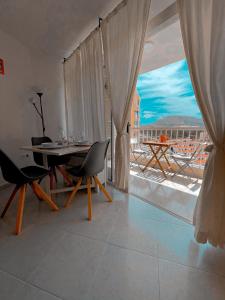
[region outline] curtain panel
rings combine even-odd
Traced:
[[[99,30],[95,30],[80,46],[64,64],[65,88],[67,115],[68,136],[75,136],[77,139],[82,138],[91,142],[105,139],[104,103],[103,63],[103,59],[101,35]]]
[[[198,103],[203,116],[204,122],[209,135],[214,145],[213,149],[209,156],[205,168],[203,181],[194,214],[195,236],[197,241],[201,243],[209,242],[213,245],[223,247],[225,244],[225,74],[224,76],[225,65],[225,1],[205,0],[177,0],[177,5],[180,21],[185,51],[193,86]]]
[[[116,130],[115,163],[115,186],[121,190],[128,191],[129,151],[129,136],[126,130],[130,114],[132,97],[134,93],[143,50],[151,0],[129,0],[123,2],[116,10],[103,21],[101,26],[102,30],[103,44],[106,70],[109,86],[109,96],[111,100],[112,111],[112,115]]]
[[[83,129],[85,128],[84,115],[84,109],[82,93],[81,70],[81,62],[80,51],[81,50],[77,49],[68,60],[65,61],[64,66],[64,79],[65,91],[66,109],[67,129],[67,133],[68,137],[72,136],[78,139],[84,134]]]

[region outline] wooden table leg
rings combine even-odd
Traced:
[[[158,158],[157,157],[157,162],[165,178],[167,178],[167,177],[163,168]]]
[[[169,161],[166,156],[166,153],[169,148],[169,146],[167,147],[166,148],[163,152],[163,155],[169,167],[171,168],[170,162]]]
[[[159,157],[157,156],[160,151],[162,151],[162,146],[159,146],[156,152],[155,153],[154,158],[155,156],[156,162],[154,166],[155,167],[157,163],[159,167],[163,174],[166,179],[167,177],[163,168],[160,162],[160,157],[161,159],[162,155]]]
[[[156,152],[155,152],[153,147],[150,145],[149,145],[151,152],[153,156],[152,157],[148,162],[144,168],[143,171],[144,172],[148,167],[155,158],[157,161],[157,155],[160,150],[160,147],[158,148]]]
[[[164,157],[169,167],[171,167],[171,166],[166,156],[166,153],[169,147],[170,146],[166,147],[165,151],[164,149],[163,151],[163,147],[161,147],[161,153],[159,157],[158,158],[159,161],[162,157]]]

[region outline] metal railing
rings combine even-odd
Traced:
[[[189,139],[193,141],[209,142],[209,138],[205,128],[200,127],[188,126],[178,126],[176,127],[154,127],[150,128],[146,127],[142,127],[130,128],[130,137],[137,140],[137,142],[142,142],[150,140],[159,140],[160,135],[167,135],[170,140],[180,140]]]
[[[197,157],[195,158],[194,165],[195,168],[201,170],[201,175],[203,172],[203,170],[208,157],[208,153],[205,150],[206,145],[210,143],[208,136],[204,128],[181,127],[171,128],[154,128],[150,129],[136,128],[131,128],[130,131],[131,145],[132,145],[131,149],[135,147],[140,147],[142,144],[142,142],[153,140],[159,141],[161,135],[167,135],[170,142],[175,142],[172,150],[176,153],[182,154],[187,156],[192,154],[195,150],[196,146],[199,145],[199,149]],[[168,152],[168,159],[170,159],[170,156]],[[131,162],[132,160],[132,154],[131,157]],[[145,164],[145,161],[142,162]],[[199,176],[202,177],[202,175]]]

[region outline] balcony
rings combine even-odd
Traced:
[[[130,192],[137,195],[145,200],[150,202],[184,219],[188,222],[192,222],[193,213],[197,197],[199,193],[202,181],[204,167],[208,157],[208,153],[204,150],[209,142],[209,138],[204,128],[182,127],[161,127],[157,127],[145,129],[141,128],[131,128],[130,133],[131,140],[130,153]],[[161,134],[168,136],[171,146],[167,150],[164,157],[158,151],[158,157],[160,157],[160,163],[165,173],[164,175],[155,159],[153,159],[146,169],[146,166],[151,159],[153,154],[148,146],[143,144],[145,141],[159,141]],[[190,162],[190,167],[185,167],[179,173],[182,162],[175,160],[177,154],[183,157],[193,157]],[[141,150],[140,152],[135,150]],[[168,166],[168,161],[170,166]]]

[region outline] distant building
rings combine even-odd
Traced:
[[[131,110],[130,125],[131,125],[130,138],[134,140],[135,141],[139,142],[139,136],[140,118],[140,98],[136,91],[135,92],[134,97],[133,97]]]

